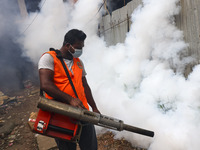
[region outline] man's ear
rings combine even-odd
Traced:
[[[65,47],[69,48],[71,45],[72,44],[67,43],[66,42]]]
[[[64,45],[69,47],[71,44],[67,43]]]

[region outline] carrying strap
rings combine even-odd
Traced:
[[[58,50],[56,50],[53,48],[48,49],[51,51],[55,51],[57,55],[57,57],[61,62],[65,71],[68,78],[71,86],[77,98],[78,98],[78,95],[76,91],[73,83],[71,78],[69,74],[69,72],[65,64],[62,56],[60,51]]]

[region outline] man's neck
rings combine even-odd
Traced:
[[[63,58],[65,59],[72,60],[73,58],[73,56],[67,51],[62,48],[60,50]]]

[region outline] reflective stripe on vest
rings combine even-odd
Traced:
[[[62,91],[75,98],[76,98],[75,94],[71,86],[65,71],[63,67],[61,62],[60,61],[56,56],[57,55],[55,51],[50,51],[46,53],[49,53],[54,59],[54,84]],[[73,75],[69,69],[67,68],[69,72],[71,78],[75,88],[78,95],[78,97],[82,102],[85,107],[89,110],[89,108],[85,94],[84,89],[82,82],[82,75],[83,67],[79,59],[77,58],[73,58],[73,65],[72,67]],[[49,99],[53,99],[53,98],[46,94],[45,93],[45,97]],[[65,63],[66,67],[68,66]]]

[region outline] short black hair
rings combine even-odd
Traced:
[[[68,43],[72,45],[76,42],[79,41],[84,41],[85,40],[87,36],[86,35],[83,31],[76,29],[71,29],[73,30],[69,30],[65,35],[64,39],[63,46]]]

